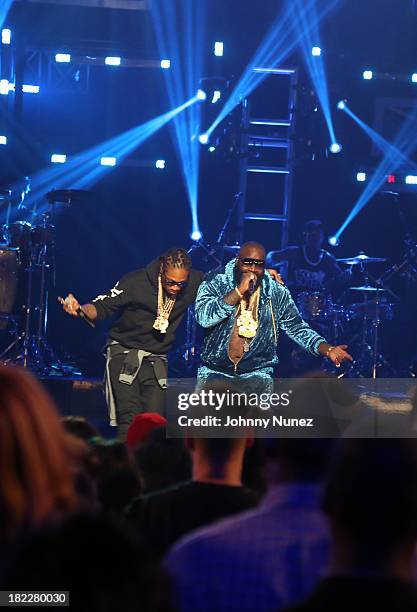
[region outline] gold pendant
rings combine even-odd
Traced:
[[[158,315],[153,325],[153,328],[157,330],[162,334],[166,333],[168,326],[168,320],[162,316]]]

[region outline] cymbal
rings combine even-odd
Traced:
[[[374,286],[364,285],[366,286],[351,287],[348,289],[352,290],[370,292],[382,292],[386,290],[382,288],[372,287]]]
[[[45,197],[49,203],[63,203],[70,204],[74,202],[78,202],[84,200],[89,194],[89,192],[85,190],[71,189],[61,189],[57,190],[53,190],[47,193]]]
[[[386,258],[372,257],[367,256],[364,252],[359,252],[359,255],[349,258],[341,258],[337,259],[338,262],[347,264],[348,265],[354,265],[366,263],[378,263],[387,261]]]

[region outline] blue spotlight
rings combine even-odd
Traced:
[[[10,45],[11,43],[11,30],[9,29],[3,29],[1,35],[1,40],[2,44],[6,45]]]
[[[165,169],[166,165],[166,164],[165,160],[161,159],[157,159],[155,163],[155,168],[160,169]]]
[[[224,53],[224,43],[221,41],[216,41],[214,44],[214,55],[218,57],[222,57]]]
[[[160,63],[160,67],[163,69],[169,69],[171,65],[171,63],[169,59],[162,59]]]
[[[329,150],[332,154],[337,154],[341,152],[342,150],[342,145],[339,143],[338,143],[335,142],[330,145]]]
[[[71,55],[66,53],[57,53],[55,56],[55,61],[58,63],[70,63],[71,61]]]
[[[417,83],[417,73],[413,73],[411,76],[411,82],[413,83]]]
[[[119,57],[112,56],[108,56],[106,57],[105,58],[105,64],[111,66],[120,66],[121,64],[121,58]]]
[[[221,96],[221,91],[219,90],[215,90],[214,89],[212,98],[211,103],[214,104],[219,100],[220,100]]]
[[[209,140],[209,135],[206,133],[199,135],[199,142],[204,145],[205,144],[207,144]]]
[[[24,84],[22,86],[22,91],[25,93],[37,94],[40,92],[40,88],[38,85]]]
[[[208,151],[212,153],[213,152],[217,149],[216,148],[215,146],[210,146],[208,149]]]
[[[405,178],[405,183],[409,185],[417,185],[417,176],[413,175],[407,175]]]
[[[332,236],[328,238],[328,243],[332,246],[339,246],[340,242],[338,237],[336,236]]]
[[[356,176],[356,180],[359,182],[365,182],[367,178],[367,176],[365,172],[358,172]]]
[[[10,85],[8,80],[6,79],[1,79],[0,82],[0,95],[8,95],[10,89],[9,85]]]
[[[201,89],[198,89],[197,92],[197,99],[201,101],[202,101],[206,100],[207,96],[206,92]]]
[[[313,46],[311,50],[311,55],[315,57],[317,57],[321,56],[322,51],[320,47],[316,46]]]
[[[117,161],[116,157],[101,157],[100,162],[101,165],[104,166],[109,166],[113,167],[116,166]]]
[[[7,145],[7,137],[4,135],[0,135],[0,145]]]
[[[369,70],[364,70],[362,76],[364,80],[371,80],[373,77],[373,71]]]
[[[193,241],[199,241],[202,237],[202,233],[198,230],[194,230],[191,234],[190,236]]]
[[[218,116],[207,131],[210,135],[216,128],[233,110],[237,106],[258,87],[269,74],[290,74],[294,72],[276,69],[275,66],[280,66],[293,51],[302,39],[303,32],[298,29],[295,22],[292,18],[293,9],[291,0],[288,0],[283,9],[274,22],[241,76],[221,110]],[[302,4],[303,12],[303,22],[309,24],[310,30],[315,27],[332,11],[340,4],[340,0],[329,0],[317,8],[315,0],[303,0]],[[308,53],[311,61],[311,50],[313,43],[308,48]]]
[[[54,163],[66,163],[67,157],[65,154],[52,154],[51,157],[51,162]]]
[[[344,110],[346,107],[346,101],[344,100],[340,100],[337,104],[337,109],[342,110]]]

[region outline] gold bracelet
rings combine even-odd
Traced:
[[[336,347],[333,346],[330,346],[327,350],[324,357],[329,358],[331,350],[332,350]]]
[[[238,288],[239,287],[235,287],[235,290],[240,298],[241,300],[243,297],[243,295]]]

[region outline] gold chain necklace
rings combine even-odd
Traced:
[[[249,339],[254,338],[257,332],[258,326],[258,311],[260,292],[260,287],[258,287],[255,292],[251,295],[248,307],[245,299],[241,299],[237,319],[238,335],[244,338],[244,351],[247,352],[250,347]]]
[[[163,289],[162,284],[161,274],[159,274],[158,279],[158,299],[157,316],[152,327],[161,333],[161,334],[165,334],[167,331],[169,323],[169,317],[172,310],[175,304],[175,299],[169,298],[164,299]]]

